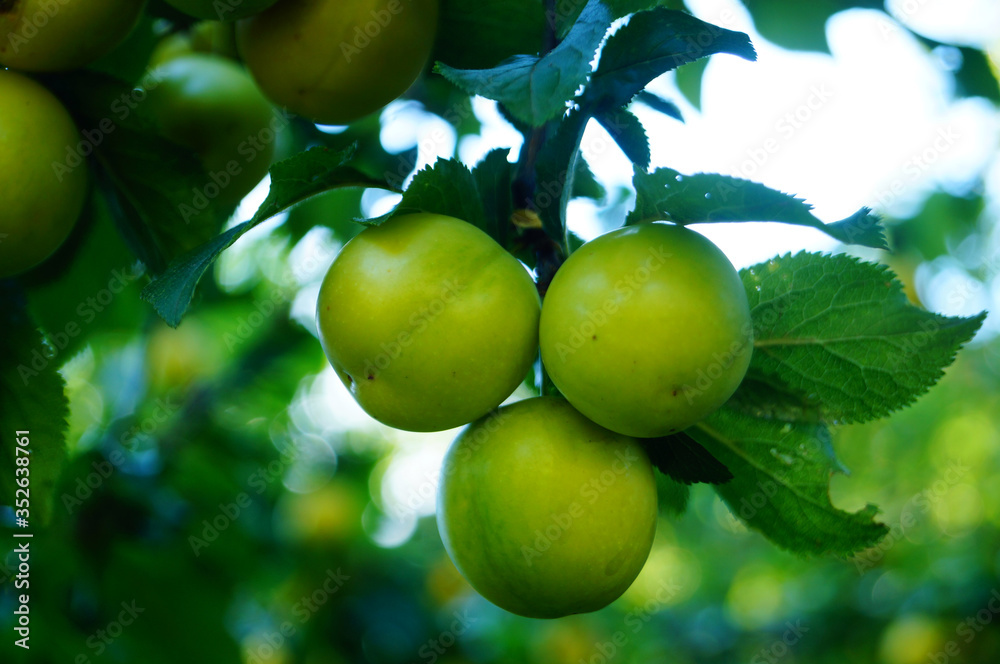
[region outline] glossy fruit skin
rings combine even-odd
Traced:
[[[10,9],[0,12],[0,64],[13,69],[29,71],[64,71],[83,67],[110,52],[125,39],[138,20],[144,5],[144,0],[60,0],[56,2],[41,0],[14,0]]]
[[[524,378],[537,353],[537,334],[540,303],[533,281],[522,265],[482,231],[470,224],[449,216],[421,213],[392,218],[380,226],[367,229],[347,243],[332,264],[322,284],[317,303],[317,324],[321,343],[335,371],[363,409],[374,418],[392,427],[413,431],[438,431],[460,426],[483,415],[506,399]]]
[[[56,97],[40,84],[18,73],[0,70],[0,278],[21,273],[40,263],[57,249],[70,233],[80,214],[86,197],[88,177],[86,167],[82,165],[56,173],[52,164],[64,164],[68,150],[75,150],[81,139],[72,118]]]
[[[587,417],[614,431],[637,437],[657,437],[683,430],[717,409],[733,394],[747,371],[752,351],[752,328],[749,307],[741,278],[723,253],[704,236],[680,226],[656,222],[623,227],[599,237],[581,247],[559,268],[546,294],[540,325],[541,356],[552,380],[566,398]]]
[[[220,188],[219,199],[228,204],[236,204],[266,175],[274,154],[274,130],[280,120],[247,73],[236,63],[221,56],[191,53],[173,57],[152,70],[147,78],[157,83],[149,87],[146,107],[164,137],[196,153],[209,174],[224,173],[231,179],[226,186]]]
[[[427,62],[433,45],[438,15],[438,0],[283,0],[268,10],[237,25],[237,43],[239,51],[261,89],[275,103],[305,117],[324,124],[344,125],[376,111],[405,92],[415,81]]]
[[[208,19],[220,21],[231,21],[244,18],[261,12],[274,4],[278,0],[166,0],[167,3],[188,15],[203,19]]]
[[[657,520],[657,495],[653,471],[647,455],[635,439],[613,433],[587,419],[560,397],[539,397],[511,404],[470,425],[457,437],[445,457],[438,494],[438,526],[447,552],[470,584],[488,600],[512,613],[532,618],[554,618],[597,610],[618,598],[638,576],[650,552]]]

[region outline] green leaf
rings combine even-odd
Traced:
[[[566,102],[574,98],[580,86],[586,82],[596,51],[613,20],[609,11],[601,0],[590,0],[564,39],[553,49],[542,57],[524,54],[517,55],[490,69],[474,70],[459,70],[442,63],[436,65],[435,70],[469,93],[478,95],[501,102],[518,119],[533,126],[540,126],[549,120],[561,116],[566,110]]]
[[[485,231],[503,247],[508,247],[508,232],[511,227],[510,218],[513,211],[513,203],[511,195],[511,184],[514,166],[508,160],[509,148],[497,148],[486,155],[473,169],[472,173],[485,219]]]
[[[432,61],[439,61],[457,69],[482,69],[491,67],[512,56],[523,53],[536,53],[540,51],[545,27],[545,19],[542,3],[538,0],[481,0],[471,3],[466,0],[442,0],[440,5],[438,30],[434,50],[431,56]]]
[[[876,419],[911,403],[937,381],[962,345],[970,340],[985,319],[985,312],[972,318],[946,317],[911,306],[890,269],[845,255],[831,256],[804,252],[793,256],[783,256],[741,271],[753,318],[754,350],[747,378],[802,396],[803,407],[817,409],[824,419],[835,422],[860,422]],[[740,386],[738,394],[754,388],[752,382]]]
[[[567,206],[574,188],[575,175],[577,171],[577,163],[580,159],[579,147],[589,116],[582,112],[574,112],[559,124],[554,136],[545,141],[539,151],[535,169],[535,180],[534,195],[531,202],[532,207],[542,220],[543,228],[548,236],[561,244],[565,235],[565,217]]]
[[[3,343],[0,358],[0,435],[0,501],[11,506],[25,494],[15,495],[22,487],[16,484],[16,469],[26,467],[17,465],[16,458],[28,458],[29,526],[49,523],[52,514],[57,481],[67,457],[65,435],[69,408],[64,391],[65,383],[57,368],[57,362],[49,357],[46,343],[27,313],[23,294],[15,289],[13,281],[0,282],[0,327],[3,331]],[[17,452],[16,433],[27,432],[29,457]]]
[[[884,0],[811,0],[805,3],[798,0],[743,0],[753,17],[755,27],[763,37],[776,44],[788,49],[817,51],[827,53],[829,49],[825,34],[826,23],[830,16],[839,11],[855,7],[878,9],[884,9]]]
[[[677,87],[684,96],[695,108],[700,109],[701,105],[701,95],[704,72],[709,61],[708,59],[702,59],[678,68],[675,75],[675,83]]]
[[[683,114],[678,106],[672,102],[646,90],[642,90],[635,96],[634,101],[647,106],[650,108],[684,123]],[[708,62],[704,60],[700,62]]]
[[[675,481],[684,484],[700,483],[721,484],[730,481],[733,477],[732,473],[709,452],[684,431],[673,435],[657,438],[640,440],[655,467]]]
[[[653,79],[684,64],[718,53],[728,53],[750,60],[756,60],[756,53],[746,34],[727,30],[700,20],[684,12],[658,8],[633,15],[627,24],[610,37],[602,50],[600,62],[580,103],[581,107],[600,108],[614,108],[624,106]]]
[[[326,148],[316,147],[272,165],[270,190],[266,199],[251,219],[236,226],[174,260],[167,269],[143,289],[141,297],[151,303],[163,319],[174,328],[178,325],[190,304],[196,287],[201,278],[218,256],[244,234],[262,222],[310,196],[338,187],[372,187],[394,190],[386,181],[372,178],[347,165],[353,154],[353,149],[335,152]]]
[[[581,157],[577,159],[575,163],[572,194],[572,198],[587,198],[599,202],[606,198],[607,192],[604,187],[596,178],[585,159]]]
[[[638,118],[625,109],[610,109],[599,113],[594,117],[608,132],[625,154],[635,166],[644,170],[649,167],[650,157],[650,150],[647,137],[644,128]]]
[[[825,224],[811,213],[812,206],[797,197],[771,189],[759,183],[719,174],[705,174],[683,175],[671,169],[661,167],[650,174],[636,168],[632,182],[636,190],[636,206],[626,217],[626,225],[652,220],[666,220],[683,225],[692,223],[772,221],[812,227],[822,231],[842,242],[877,248],[887,248],[883,229],[878,217],[865,207],[843,221]]]
[[[656,473],[656,480],[659,509],[675,517],[681,516],[686,510],[690,496],[690,485],[679,483],[663,473]]]
[[[879,541],[889,530],[886,526],[873,520],[878,509],[871,505],[856,513],[849,513],[833,507],[829,495],[829,481],[832,473],[844,471],[833,455],[829,432],[823,424],[791,423],[750,417],[725,406],[686,431],[734,473],[732,481],[713,487],[735,515],[776,544],[795,553],[817,555],[828,554],[847,555],[870,546]]]
[[[419,212],[428,212],[451,216],[469,222],[481,229],[488,232],[487,220],[474,176],[464,164],[457,160],[438,159],[433,165],[426,167],[417,173],[403,194],[403,198],[392,211],[380,217],[362,220],[361,223],[371,226],[380,225],[392,217]]]
[[[661,5],[674,9],[684,9],[684,4],[682,0],[605,0],[605,4],[611,12],[613,19],[618,19],[633,13],[651,9]],[[557,34],[560,38],[566,34],[578,17],[584,6],[582,2],[557,2],[554,15],[546,15],[547,24],[556,24]]]

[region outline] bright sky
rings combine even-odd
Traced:
[[[892,17],[878,11],[852,10],[835,15],[826,28],[833,56],[789,52],[771,45],[754,31],[750,17],[738,0],[688,0],[693,13],[704,20],[750,34],[759,56],[755,64],[727,55],[713,56],[704,77],[701,113],[686,103],[668,74],[653,83],[651,89],[681,105],[686,121],[682,124],[642,107],[635,109],[650,137],[654,166],[669,166],[683,172],[719,172],[753,179],[809,200],[823,221],[839,221],[865,204],[898,217],[912,214],[935,187],[959,194],[967,191],[976,175],[987,171],[988,214],[995,220],[1000,209],[1000,116],[986,100],[955,98],[946,66],[955,53],[928,53],[896,20],[934,39],[992,48],[995,65],[1000,54],[1000,3],[995,0],[889,0]],[[303,388],[294,411],[303,429],[329,433],[366,427],[400,451],[385,464],[380,496],[383,510],[395,518],[367,520],[366,527],[375,540],[388,547],[403,542],[413,530],[417,516],[433,513],[437,468],[453,433],[409,434],[385,428],[365,416],[329,370]],[[1000,307],[1000,233],[994,232],[986,251],[988,280],[985,285],[969,277],[959,259],[947,257],[918,270],[918,286],[926,306],[941,313],[964,314]],[[777,224],[704,224],[695,227],[720,245],[738,268],[790,251],[835,249],[837,244],[818,231]],[[387,109],[382,141],[391,152],[411,148],[416,135],[420,166],[453,152],[456,138],[451,126],[410,103],[394,103]],[[482,137],[465,137],[458,145],[459,156],[470,165],[495,146],[520,147],[520,136],[500,118],[492,101],[476,99],[473,106],[484,125]],[[582,146],[596,175],[612,189],[629,183],[632,167],[599,126],[590,127]],[[575,201],[570,208],[570,227],[587,239],[605,231],[591,202]],[[239,256],[254,244],[246,237],[220,264],[220,279],[229,285],[241,280]],[[306,284],[292,314],[311,329],[318,275]],[[367,214],[382,214],[397,200],[372,190],[364,199]],[[619,225],[627,208],[622,207],[604,224]],[[249,200],[240,218],[249,218],[259,200]],[[990,337],[1000,330],[994,315],[988,323]],[[322,234],[313,234],[310,241],[322,244]]]

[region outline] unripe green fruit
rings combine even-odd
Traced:
[[[0,64],[10,68],[29,71],[60,71],[81,68],[110,52],[123,41],[135,25],[142,11],[145,0],[8,0],[0,3]]]
[[[261,12],[274,4],[277,0],[165,0],[168,4],[189,15],[197,18],[221,21],[230,21],[247,17]]]
[[[540,397],[506,406],[469,426],[454,442],[444,460],[438,497],[438,525],[447,552],[466,579],[484,598],[513,613],[533,618],[551,618],[597,610],[618,598],[638,576],[650,552],[657,519],[657,491],[650,461],[636,440],[608,431],[584,417],[562,398]]]
[[[200,157],[207,173],[223,174],[219,196],[225,204],[236,204],[267,174],[274,152],[275,133],[271,126],[275,118],[271,105],[261,94],[247,73],[235,62],[220,56],[193,53],[172,58],[151,71],[147,79],[156,83],[149,87],[146,108],[164,137],[194,152]]]
[[[416,431],[435,431],[461,426],[481,416],[505,400],[523,380],[537,353],[539,299],[531,278],[523,266],[481,230],[468,223],[448,216],[423,213],[394,217],[378,227],[367,229],[346,244],[327,272],[318,297],[317,322],[320,340],[333,368],[363,409],[374,418],[394,428]]]
[[[240,53],[257,83],[272,101],[298,114],[324,124],[347,124],[379,109],[405,92],[416,80],[428,60],[434,40],[438,13],[438,0],[283,0],[267,11],[239,23],[237,27],[237,43]]]
[[[752,351],[752,326],[748,302],[741,279],[724,254],[704,236],[680,226],[660,223],[646,223],[614,230],[582,246],[559,268],[545,296],[540,327],[541,358],[554,384],[578,410],[602,426],[624,434],[639,437],[657,437],[680,431],[712,413],[734,393],[748,369]]]
[[[81,140],[73,120],[57,98],[35,81],[15,72],[0,70],[0,278],[18,274],[40,263],[57,249],[70,233],[81,212],[87,192],[87,172],[85,166],[55,171],[52,164],[64,164],[68,150],[74,150]]]

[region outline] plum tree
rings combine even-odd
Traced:
[[[439,488],[437,519],[444,545],[456,566],[478,592],[498,606],[521,616],[551,618],[600,609],[621,595],[641,571],[651,548],[657,520],[657,494],[651,462],[636,440],[607,430],[587,419],[561,398],[539,397],[508,405],[469,426],[458,436],[445,457]]]
[[[68,151],[75,150],[81,140],[74,122],[59,100],[40,84],[18,73],[0,70],[0,220],[0,277],[18,274],[40,263],[58,248],[68,236],[81,213],[87,191],[87,171],[83,166],[56,172],[52,165],[64,162]]]
[[[220,197],[225,203],[236,204],[266,175],[274,153],[273,131],[270,126],[275,117],[271,105],[262,95],[246,72],[237,63],[220,56],[193,53],[180,55],[164,62],[150,72],[149,79],[157,83],[148,90],[147,109],[164,137],[197,153],[209,173],[224,174]],[[266,141],[261,138],[262,133],[272,140]]]
[[[540,325],[541,358],[553,381],[566,398],[586,416],[611,430],[638,437],[656,437],[682,430],[713,412],[733,394],[747,371],[752,351],[752,326],[746,294],[739,276],[724,254],[704,236],[683,227],[655,222],[624,227],[603,235],[581,247],[559,268],[546,294]]]
[[[0,64],[10,68],[29,71],[59,71],[80,68],[107,54],[122,42],[136,24],[144,6],[144,0],[61,0],[57,3],[43,0],[14,0],[0,3]]]
[[[377,110],[403,93],[418,77],[429,57],[434,40],[438,11],[438,0],[365,0],[347,3],[337,0],[283,0],[265,12],[240,22],[237,27],[237,46],[254,78],[271,101],[310,119],[327,124],[347,124]]]
[[[530,275],[521,264],[478,228],[461,220],[443,215],[421,213],[396,217],[377,227],[366,229],[346,245],[331,265],[318,296],[317,319],[320,339],[333,368],[362,408],[376,419],[392,427],[415,431],[442,430],[466,424],[500,404],[521,383],[537,353],[539,299]]]
[[[228,21],[244,18],[260,12],[275,4],[276,0],[166,0],[167,3],[185,13],[198,18]]]

